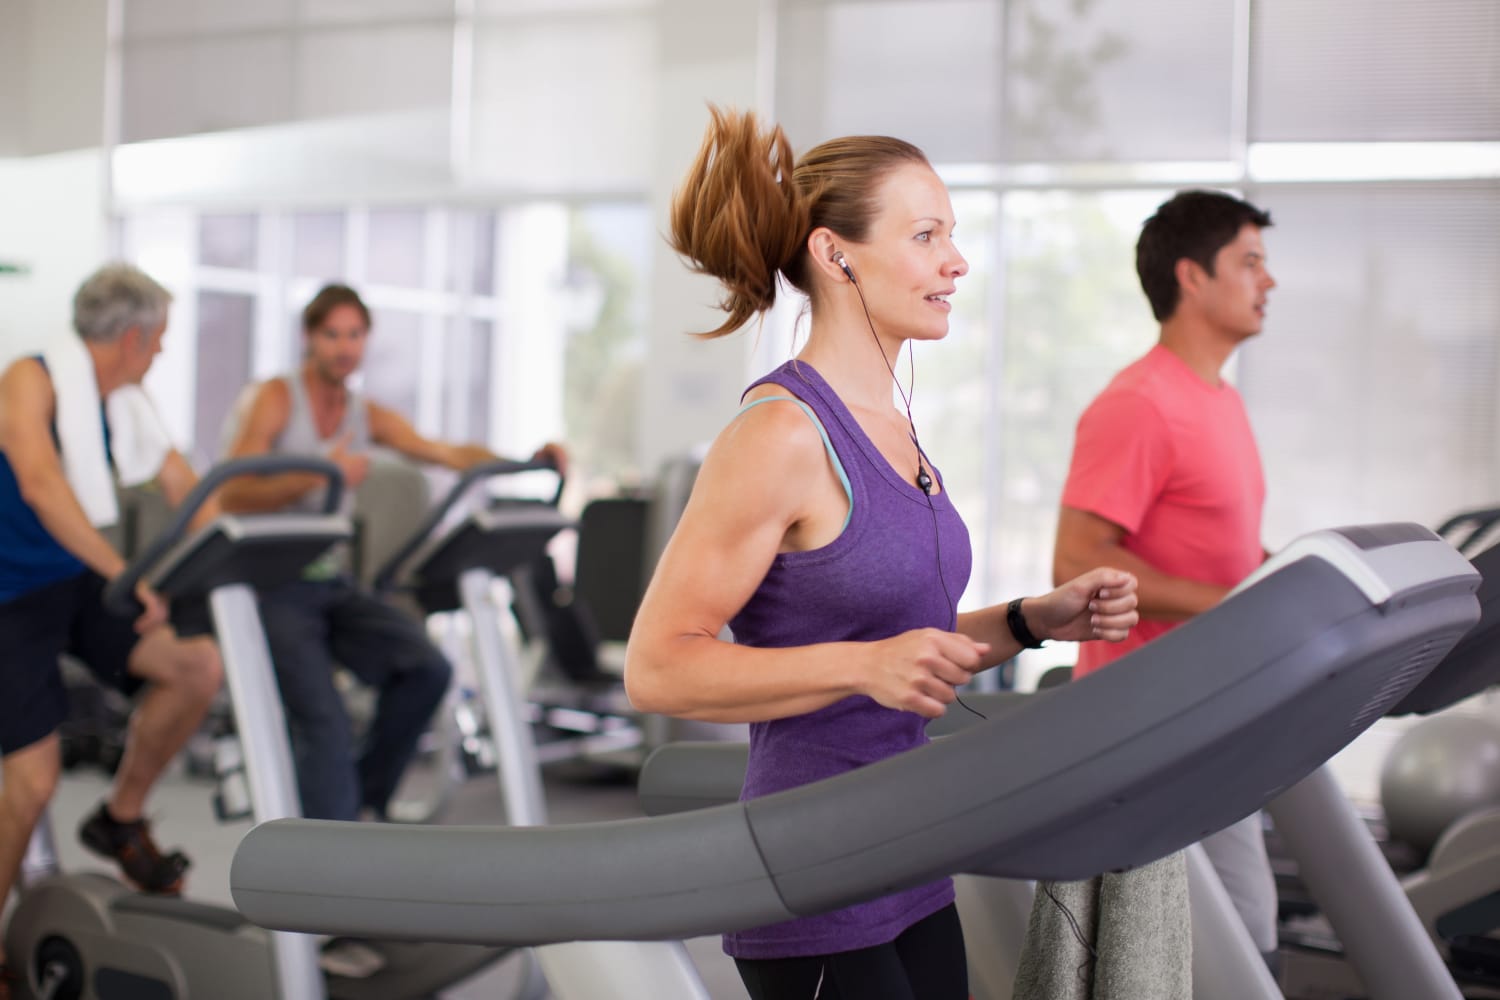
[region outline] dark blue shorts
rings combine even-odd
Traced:
[[[100,682],[132,695],[143,682],[128,673],[128,659],[139,638],[131,619],[109,613],[102,604],[103,578],[90,571],[48,585],[0,605],[0,755],[25,748],[51,734],[67,716],[69,704],[57,660],[66,652],[81,661]]]

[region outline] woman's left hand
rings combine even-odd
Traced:
[[[1046,595],[1027,599],[1022,606],[1022,612],[1032,632],[1039,637],[1066,641],[1123,640],[1140,619],[1137,610],[1137,580],[1132,574],[1108,567],[1099,567],[1071,580]]]

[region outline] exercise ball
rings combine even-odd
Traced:
[[[1485,719],[1460,714],[1429,718],[1408,729],[1391,750],[1381,771],[1380,792],[1390,836],[1426,854],[1453,822],[1478,809],[1500,805],[1500,725]]]

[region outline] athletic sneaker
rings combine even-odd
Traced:
[[[97,855],[117,862],[129,881],[143,892],[174,895],[181,891],[184,874],[191,863],[179,850],[164,855],[152,840],[147,821],[143,819],[127,823],[119,822],[109,815],[106,805],[101,802],[99,808],[81,824],[78,832],[81,842]]]

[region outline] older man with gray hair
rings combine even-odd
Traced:
[[[78,831],[87,848],[118,861],[127,877],[143,891],[178,892],[188,863],[179,852],[164,854],[155,846],[143,815],[145,799],[163,769],[196,729],[223,680],[218,648],[207,634],[184,639],[169,625],[163,600],[144,585],[136,592],[145,611],[134,621],[111,614],[100,602],[103,589],[126,562],[99,530],[116,520],[115,481],[127,486],[155,479],[171,504],[179,503],[197,480],[189,465],[165,437],[130,428],[130,456],[111,444],[127,436],[120,407],[135,393],[137,408],[145,398],[138,386],[160,349],[172,295],[149,276],[128,264],[110,264],[86,279],[74,297],[74,335],[62,333],[40,354],[15,360],[0,376],[0,650],[0,836],[0,905],[9,893],[31,833],[56,786],[60,765],[58,728],[68,707],[57,660],[64,651],[80,659],[99,679],[138,697],[111,793]],[[0,953],[0,1000],[8,993],[4,956]]]

